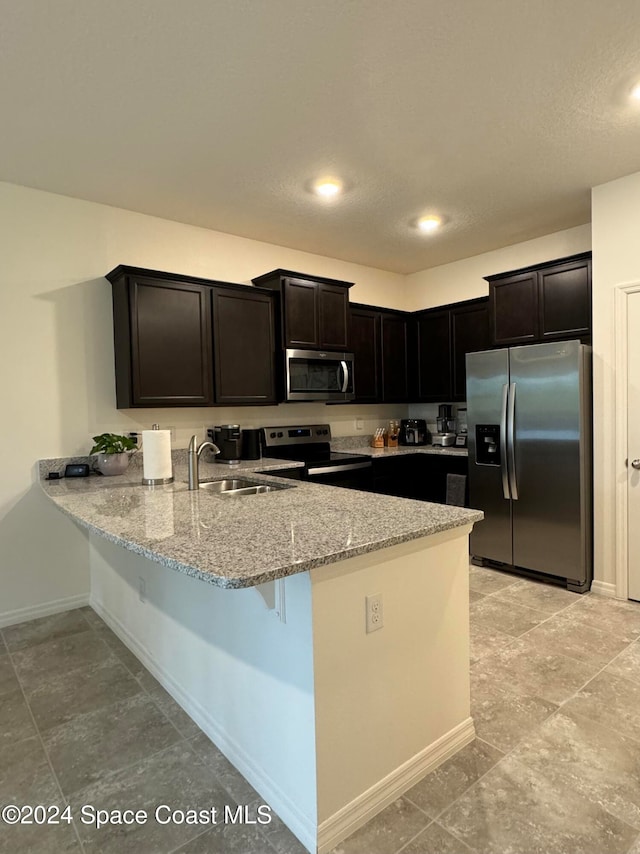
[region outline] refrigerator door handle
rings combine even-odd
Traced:
[[[518,491],[515,452],[515,411],[516,383],[511,383],[509,390],[507,429],[507,439],[509,459],[508,465],[511,496],[513,500],[518,500]]]
[[[507,464],[507,412],[508,406],[509,388],[508,384],[504,384],[502,388],[502,401],[501,412],[500,435],[500,460],[503,496],[507,500],[511,498],[509,483]]]

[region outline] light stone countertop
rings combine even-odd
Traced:
[[[293,487],[259,495],[222,497],[203,490],[188,492],[186,464],[178,461],[174,467],[175,483],[152,488],[141,484],[141,467],[132,464],[125,475],[113,477],[96,476],[40,482],[45,494],[66,514],[88,530],[145,557],[180,572],[224,588],[249,587],[376,550],[474,523],[484,516],[478,511],[280,478],[269,478],[268,470],[301,467],[301,463],[264,459],[231,467],[201,461],[200,480],[224,478],[241,472],[258,481]],[[63,469],[66,461],[42,461],[41,472]]]
[[[441,456],[451,456],[468,458],[468,448],[444,447],[437,447],[429,445],[415,446],[400,446],[396,448],[374,448],[363,443],[360,445],[350,445],[344,449],[351,453],[356,453],[369,455],[374,459],[384,458],[412,454],[423,454]],[[332,449],[339,451],[343,451],[343,447],[336,443],[332,443]]]

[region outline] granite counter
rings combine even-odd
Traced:
[[[232,588],[249,587],[345,559],[473,523],[483,517],[476,511],[279,478],[276,485],[290,487],[259,495],[222,497],[203,490],[188,491],[186,466],[179,462],[175,467],[175,482],[161,487],[144,487],[140,481],[141,469],[133,467],[123,476],[40,481],[47,496],[65,513],[83,527],[123,547],[170,568],[221,587]],[[269,484],[269,470],[301,467],[301,463],[265,459],[232,467],[201,462],[201,480],[218,479],[242,472]],[[56,470],[52,460],[41,465],[41,472]]]
[[[204,490],[188,491],[185,461],[174,458],[174,483],[156,487],[142,486],[140,465],[132,465],[127,475],[40,481],[45,492],[60,509],[89,531],[88,556],[92,606],[236,767],[312,854],[325,854],[474,737],[469,698],[468,535],[481,512],[273,477],[282,490],[243,497],[221,497]],[[270,471],[301,465],[265,459],[233,468],[201,461],[201,480],[217,479],[241,472],[268,484]],[[373,593],[382,605],[381,620],[372,633],[366,625],[366,604]],[[62,470],[66,459],[41,464],[41,472]]]

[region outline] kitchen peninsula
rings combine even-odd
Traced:
[[[468,650],[468,535],[480,512],[278,478],[279,491],[241,497],[218,496],[205,490],[187,491],[186,465],[176,465],[174,484],[154,488],[141,486],[139,468],[118,477],[40,481],[47,495],[61,510],[90,532],[91,605],[231,760],[311,852],[327,852],[432,769],[471,740],[475,731],[469,713]],[[264,460],[241,467],[251,478],[270,484],[269,469],[283,469],[283,460]],[[203,462],[200,473],[203,480],[229,476],[222,466]],[[366,597],[376,597],[382,605],[367,625]]]

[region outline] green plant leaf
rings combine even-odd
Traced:
[[[134,450],[137,448],[135,440],[127,436],[110,433],[105,433],[92,437],[94,444],[89,454],[99,453],[108,454],[116,454]]]

